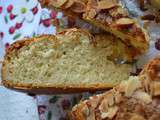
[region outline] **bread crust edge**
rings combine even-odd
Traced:
[[[58,42],[56,38],[56,36],[52,35],[44,35],[46,34],[38,36],[31,38],[24,38],[23,40],[19,41],[17,41],[11,45],[9,49],[6,52],[5,57],[4,55],[4,60],[2,64],[2,71],[1,69],[2,77],[2,85],[10,89],[13,89],[19,91],[31,93],[40,94],[49,94],[58,93],[56,94],[65,93],[79,93],[88,91],[93,92],[99,90],[106,90],[111,88],[115,86],[116,84],[101,84],[85,85],[87,84],[81,85],[69,85],[71,86],[65,85],[56,85],[50,84],[45,86],[42,84],[37,86],[32,84],[13,83],[13,81],[11,80],[6,79],[7,77],[7,63],[9,63],[9,58],[14,50],[18,50],[20,48],[33,42],[41,40],[45,38],[53,38],[48,40],[52,40],[58,44]]]

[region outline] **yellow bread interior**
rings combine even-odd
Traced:
[[[89,36],[80,32],[67,32],[64,34],[60,34],[55,37],[51,38],[45,37],[39,37],[37,41],[30,42],[30,44],[24,46],[17,50],[13,50],[10,55],[10,59],[8,65],[7,63],[8,69],[12,70],[12,73],[10,73],[10,79],[14,84],[18,83],[23,84],[32,84],[38,86],[55,86],[59,85],[74,86],[79,86],[83,85],[86,86],[90,86],[98,84],[107,84],[113,86],[119,83],[120,81],[128,79],[132,66],[128,64],[116,64],[112,61],[108,60],[108,56],[113,55],[113,46],[111,41],[104,39],[100,39],[96,41],[96,47],[89,37]]]

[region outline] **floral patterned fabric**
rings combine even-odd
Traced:
[[[12,0],[1,0],[0,3],[0,44],[3,44],[3,46],[7,47],[12,43],[25,37],[29,37],[34,36],[40,34],[57,34],[55,33],[63,28],[64,28],[72,26],[77,26],[83,28],[92,29],[96,32],[98,31],[97,28],[92,28],[94,27],[77,19],[72,20],[74,19],[69,20],[70,18],[65,17],[62,12],[57,12],[53,10],[49,10],[45,8],[42,8],[37,0],[17,0],[13,2]],[[37,101],[37,107],[39,115],[39,119],[42,120],[67,120],[69,115],[69,110],[78,102],[83,99],[85,99],[92,95],[91,93],[84,93],[82,94],[77,94],[55,95],[42,95],[34,96],[34,97]],[[133,74],[134,75],[138,72],[143,65],[145,63],[152,57],[153,57],[158,54],[159,54],[159,51],[155,49],[155,43],[157,38],[160,37],[158,32],[156,30],[160,30],[160,26],[156,25],[153,23],[151,23],[148,29],[149,29],[151,35],[151,39],[152,39],[150,43],[151,45],[150,49],[147,54],[141,57],[139,61],[136,62],[135,66],[135,70]],[[138,10],[137,4],[135,4],[135,0],[133,0],[129,2],[127,0],[123,0],[126,6],[129,6],[128,9],[134,16],[138,16],[144,14]],[[1,47],[0,50],[2,49]],[[29,95],[32,96],[34,95]]]
[[[43,10],[40,5],[40,4],[37,0],[31,1],[33,0],[18,0],[13,2],[12,0],[8,0],[5,2],[6,0],[1,0],[0,3],[0,38],[3,43],[6,47],[17,40],[21,39],[25,37],[30,37],[39,34],[46,34],[44,33],[51,34],[55,34],[56,32],[56,28],[57,28],[59,23],[59,19],[61,19],[63,15],[61,12],[58,12],[58,13],[53,10],[52,11],[44,8]]]

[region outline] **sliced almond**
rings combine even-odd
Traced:
[[[113,9],[109,10],[110,15],[113,17],[123,17],[121,16],[125,17],[128,16],[128,12],[123,8],[119,6]]]
[[[117,0],[103,0],[98,2],[98,7],[96,8],[101,9],[109,9],[114,7],[118,5]]]
[[[69,0],[51,0],[50,4],[51,2],[51,6],[52,5],[55,7],[59,8],[67,2]]]
[[[143,117],[137,114],[136,114],[132,116],[129,120],[145,120]]]
[[[89,109],[87,105],[85,104],[81,110],[82,112],[85,116],[89,116]]]
[[[107,99],[103,99],[103,100],[99,106],[99,110],[102,112],[105,112],[105,114],[108,110],[108,100]]]
[[[126,89],[128,82],[129,81],[122,81],[119,86],[117,86],[118,91],[122,93],[124,93]]]
[[[74,4],[75,0],[67,0],[69,1],[65,3],[64,8],[65,9],[66,9],[70,7]]]
[[[118,110],[118,107],[116,106],[112,107],[111,106],[108,110],[108,112],[102,112],[101,115],[102,120],[103,119],[107,118],[112,119],[116,114]]]
[[[148,104],[152,102],[152,98],[151,97],[148,93],[141,91],[136,91],[133,95],[132,97],[142,101],[142,102],[146,102],[144,103]]]
[[[77,13],[81,13],[85,12],[86,8],[86,6],[84,2],[79,1],[75,1],[70,8],[73,12]]]
[[[121,18],[116,21],[116,25],[121,26],[129,26],[134,24],[135,23],[134,20],[133,20],[129,18]]]
[[[129,97],[133,94],[135,90],[141,87],[141,83],[138,78],[139,77],[135,77],[131,76],[127,82],[127,85],[125,91],[125,96]]]
[[[108,105],[111,106],[114,104],[114,98],[113,94],[110,94],[107,99],[108,99]]]
[[[90,96],[90,100],[91,106],[92,108],[96,108],[99,102],[101,97],[96,96],[92,96],[91,98]]]
[[[122,94],[118,92],[116,92],[114,96],[115,100],[115,103],[120,103],[122,100]]]

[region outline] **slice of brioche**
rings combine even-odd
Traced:
[[[109,32],[120,38],[124,43],[135,48],[136,48],[136,54],[140,54],[145,53],[149,46],[149,38],[148,34],[134,19],[130,17],[127,11],[121,5],[119,0],[102,0],[98,1],[94,0],[88,0],[87,9],[85,13],[83,15],[83,19],[92,23],[95,25],[100,27],[108,32]]]
[[[107,89],[112,87],[118,84],[123,80],[127,80],[130,74],[132,66],[128,64],[116,64],[108,59],[109,56],[113,55],[115,47],[112,40],[100,39],[100,36],[96,35],[95,39],[91,39],[91,35],[81,30],[75,29],[71,29],[62,32],[55,36],[51,35],[44,35],[37,37],[30,38],[20,41],[13,43],[6,53],[2,68],[2,81],[5,86],[11,88],[18,89],[35,93],[54,93],[62,92],[60,93],[68,92],[72,92],[91,91]]]
[[[143,83],[144,89],[146,91],[152,95],[153,96],[159,96],[160,94],[160,57],[156,57],[156,58],[152,60],[147,64],[145,66],[143,70],[141,71],[140,76],[139,76]]]
[[[130,77],[130,78],[127,82],[123,83],[109,91],[106,92],[102,94],[96,95],[91,97],[87,100],[81,101],[80,103],[73,107],[71,114],[72,120],[159,120],[160,116],[160,111],[159,104],[153,100],[149,94],[141,89],[141,83],[139,79],[138,81],[138,77]]]
[[[134,57],[138,56],[144,53],[148,50],[149,46],[149,36],[147,32],[139,25],[137,21],[130,17],[128,13],[123,7],[120,2],[120,0],[98,0],[100,1],[94,0],[44,0],[42,4],[45,4],[45,6],[60,8],[62,10],[67,14],[77,16],[84,20],[89,22],[97,26],[121,39],[127,46],[134,48],[134,49],[132,53]],[[44,1],[48,1],[46,5]]]

